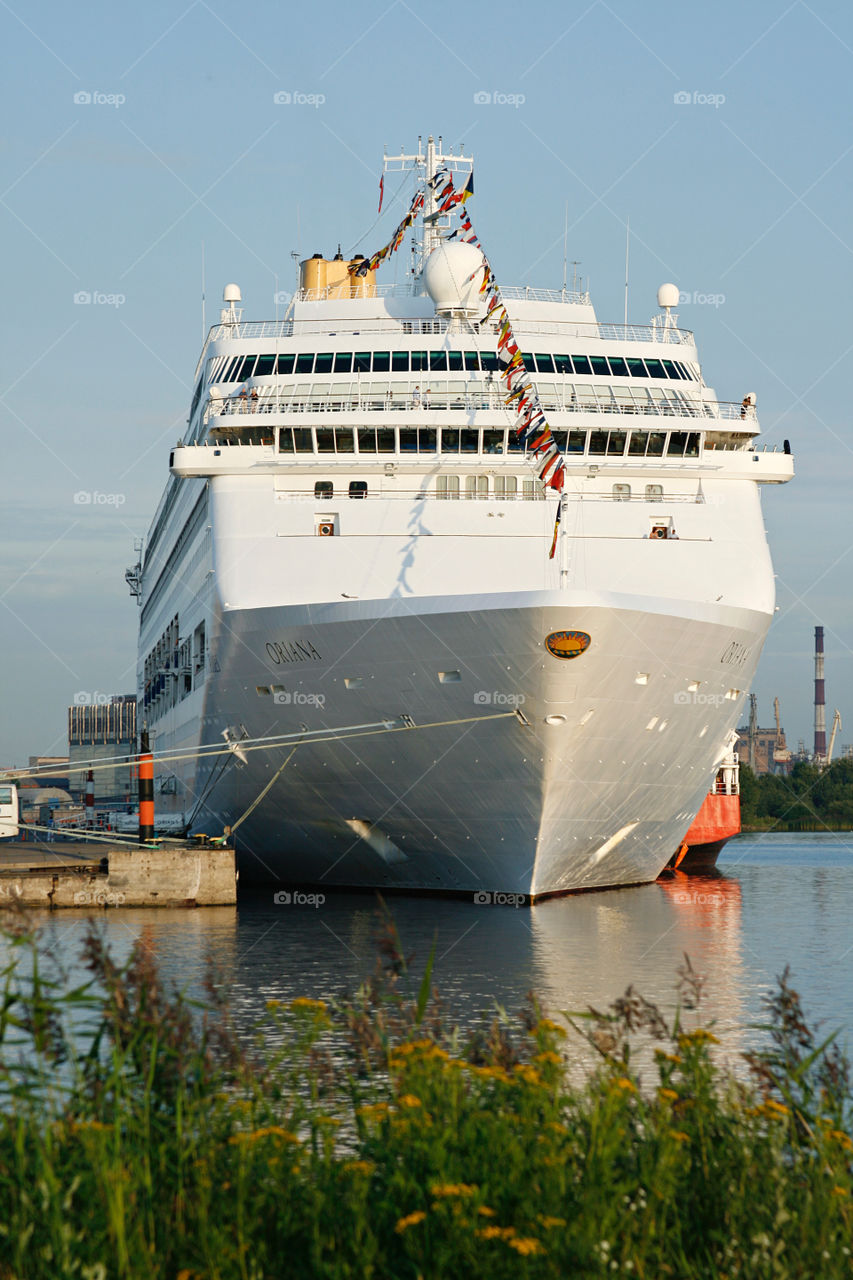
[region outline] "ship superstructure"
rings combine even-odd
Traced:
[[[791,455],[758,447],[755,398],[722,402],[704,381],[693,335],[678,326],[673,285],[659,290],[660,315],[649,325],[601,324],[585,291],[501,288],[502,299],[566,469],[561,494],[545,489],[519,436],[501,377],[496,331],[478,297],[479,248],[447,240],[450,216],[436,215],[428,184],[439,166],[464,176],[471,158],[442,154],[431,141],[413,156],[386,157],[386,170],[410,168],[425,190],[425,231],[412,245],[411,269],[402,285],[383,287],[359,259],[313,257],[302,264],[300,286],[283,320],[246,322],[234,284],[199,360],[187,433],[170,455],[170,478],[131,584],[141,606],[138,712],[160,750],[178,753],[158,777],[157,810],[208,834],[235,826],[243,876],[294,884],[372,885],[535,895],[652,880],[677,850],[709,787],[744,702],[774,609],[774,583],[759,501],[759,486],[790,479]],[[217,743],[224,753],[197,756]]]

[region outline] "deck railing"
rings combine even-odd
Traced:
[[[210,329],[209,342],[223,340],[278,340],[320,333],[333,337],[346,334],[425,335],[446,334],[451,328],[451,322],[439,317],[348,317],[335,316],[316,320],[249,321],[215,325]],[[527,322],[521,319],[513,319],[513,329],[518,337],[529,335],[531,339],[544,335],[583,339],[600,339],[617,342],[639,342],[675,345],[692,345],[695,339],[692,331],[659,325],[628,325],[612,323],[557,321]],[[493,350],[494,335],[490,327],[453,322],[455,333],[479,335],[485,349]]]
[[[423,396],[388,394],[384,396],[300,397],[275,394],[266,396],[260,387],[257,398],[241,393],[208,402],[204,419],[211,424],[216,418],[265,414],[326,414],[374,412],[419,413],[435,410],[470,412],[506,412],[507,408],[504,398],[497,393],[477,392],[464,394],[432,393],[427,402]],[[539,400],[545,413],[566,413],[651,416],[671,418],[695,418],[743,422],[745,430],[757,430],[756,418],[752,410],[747,417],[740,403],[681,399],[642,402],[617,399],[563,397],[542,395]]]

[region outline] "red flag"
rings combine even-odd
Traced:
[[[384,195],[384,172],[380,178],[380,185],[379,189],[380,193],[379,198],[379,204],[378,213],[382,214],[381,213]]]

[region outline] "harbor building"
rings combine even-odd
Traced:
[[[135,766],[129,763],[98,767],[98,763],[134,755],[136,747],[136,694],[115,695],[104,702],[70,706],[68,717],[70,789],[75,798],[82,798],[86,785],[86,772],[74,772],[74,767],[92,762],[93,766],[95,803],[97,807],[122,807],[132,802],[135,789]]]

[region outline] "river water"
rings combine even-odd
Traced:
[[[605,1006],[630,984],[669,1011],[674,1008],[677,971],[687,954],[695,971],[706,979],[700,1022],[714,1022],[728,1050],[735,1055],[761,1039],[751,1025],[765,1020],[762,1000],[787,964],[810,1019],[829,1031],[840,1027],[842,1044],[853,1045],[853,834],[774,834],[744,835],[730,842],[721,855],[717,875],[675,877],[642,887],[577,895],[524,908],[431,898],[393,897],[387,901],[415,974],[422,969],[435,939],[434,983],[453,1017],[466,1024],[498,1004],[513,1013],[532,990],[551,1012]],[[228,985],[238,1023],[248,1025],[270,999],[339,997],[352,992],[375,967],[377,902],[370,894],[329,894],[323,904],[276,903],[271,892],[243,899],[237,908],[205,908],[192,911],[114,910],[98,915],[116,957],[126,956],[137,939],[153,950],[164,973],[176,984],[197,993],[211,955]],[[82,913],[67,911],[44,917],[43,944],[71,964],[87,926]]]

